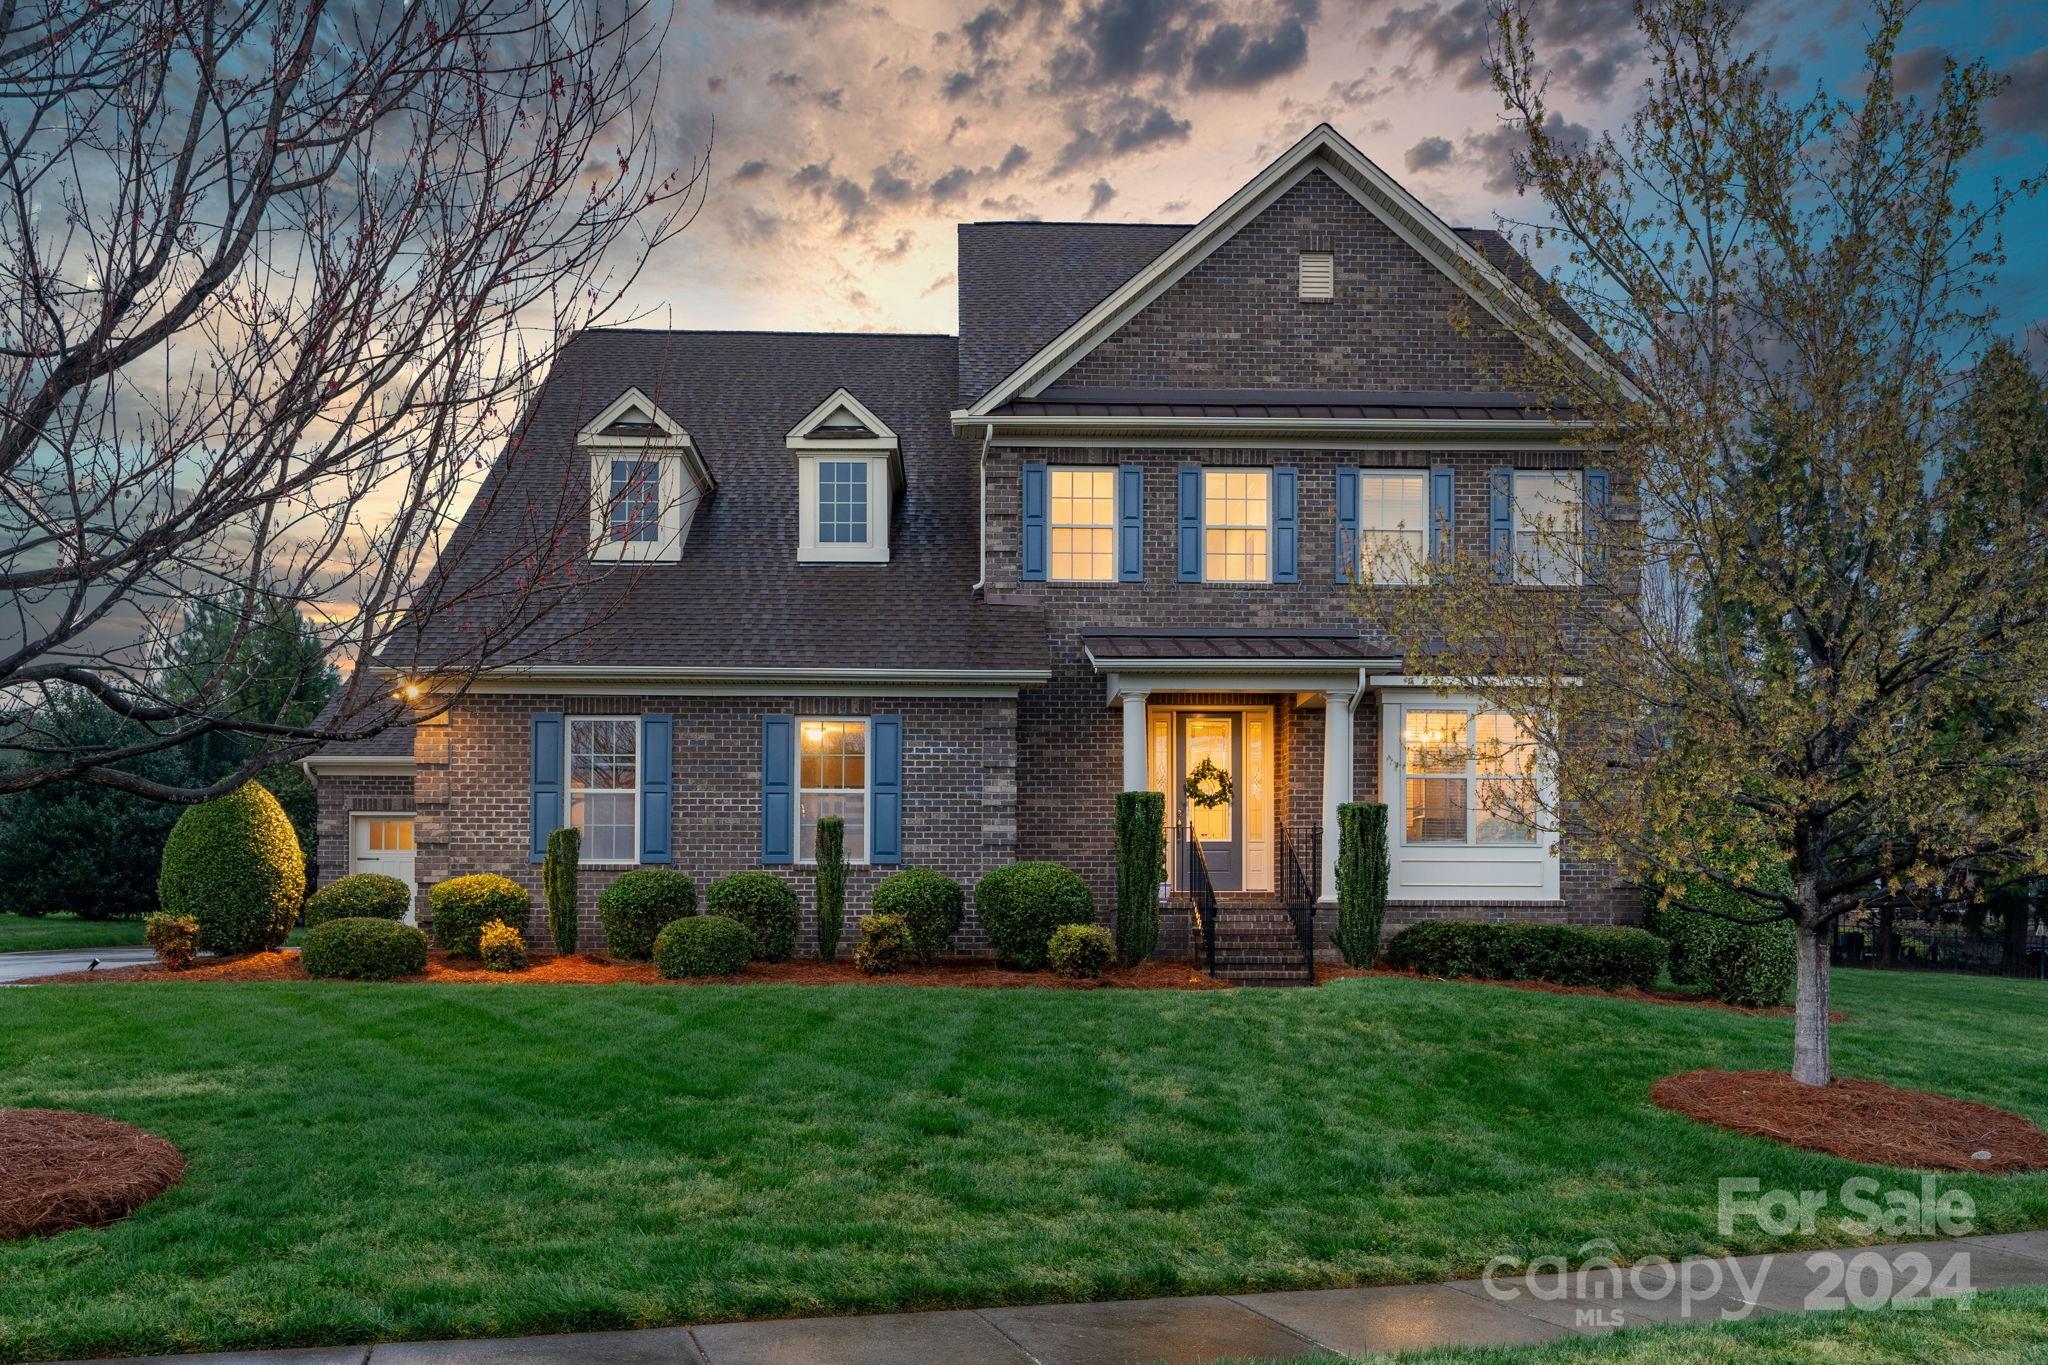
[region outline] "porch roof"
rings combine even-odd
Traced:
[[[1398,663],[1383,652],[1374,650],[1356,630],[1292,630],[1216,629],[1197,631],[1173,628],[1088,627],[1081,632],[1082,643],[1091,661],[1099,667],[1153,663],[1178,667],[1216,663],[1350,665]]]

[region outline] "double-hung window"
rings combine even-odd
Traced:
[[[1579,584],[1584,542],[1584,507],[1581,474],[1577,471],[1516,471],[1513,476],[1513,545],[1518,583],[1539,586],[1573,586]]]
[[[1421,471],[1394,471],[1362,470],[1359,477],[1359,524],[1361,581],[1381,585],[1410,585],[1422,581],[1429,519],[1428,473]]]
[[[869,542],[869,497],[868,486],[870,467],[868,460],[822,460],[817,461],[818,509],[817,539],[820,546],[866,546]]]
[[[661,491],[661,462],[655,459],[637,458],[613,458],[608,461],[610,490],[607,511],[607,529],[612,542],[647,544],[660,539]]]
[[[638,861],[639,758],[638,754],[639,719],[635,716],[572,716],[567,718],[569,824],[582,832],[581,858],[592,863],[629,863]]]
[[[1081,582],[1111,582],[1116,580],[1117,469],[1105,468],[1053,468],[1048,471],[1050,510],[1048,525],[1050,558],[1048,575],[1052,581]]]
[[[1402,746],[1404,837],[1408,844],[1528,845],[1536,842],[1539,830],[1537,744],[1522,725],[1509,713],[1459,708],[1429,709],[1410,707],[1403,714]]]
[[[1271,469],[1204,469],[1203,474],[1203,510],[1204,578],[1210,582],[1270,582],[1270,545],[1272,533]]]
[[[797,809],[797,858],[805,863],[815,861],[817,821],[826,816],[838,816],[844,823],[844,855],[849,864],[867,862],[868,722],[861,719],[800,718],[797,723],[799,782]]]

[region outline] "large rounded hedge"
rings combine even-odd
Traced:
[[[482,928],[495,919],[516,926],[524,926],[531,918],[531,895],[517,883],[497,874],[474,874],[447,879],[431,888],[427,896],[435,940],[447,951],[472,958],[479,957]]]
[[[1687,884],[1671,904],[1656,907],[1648,919],[1650,928],[1669,943],[1669,972],[1674,985],[1702,988],[1714,999],[1741,1006],[1770,1007],[1784,1003],[1796,980],[1796,939],[1793,924],[1785,918],[1751,923],[1767,912],[1758,902],[1701,877]],[[1790,878],[1774,867],[1758,879],[1765,889],[1789,889]]]
[[[330,919],[310,929],[304,938],[300,962],[309,976],[361,980],[388,980],[424,973],[427,961],[427,939],[419,929],[385,918],[358,917]]]
[[[996,869],[983,877],[974,890],[974,904],[982,927],[1001,964],[1035,970],[1047,966],[1049,941],[1056,928],[1064,924],[1093,924],[1096,911],[1091,891],[1078,875],[1055,863],[1026,861]]]
[[[695,977],[736,975],[744,970],[755,947],[755,936],[740,922],[716,913],[673,920],[656,935],[652,957],[659,976],[672,979]]]
[[[309,929],[330,920],[345,918],[371,918],[402,921],[411,904],[412,892],[405,882],[383,874],[361,873],[346,876],[316,891],[305,903],[304,922]]]
[[[921,962],[930,963],[943,952],[965,918],[965,891],[957,882],[930,868],[908,868],[886,877],[876,886],[870,901],[874,914],[896,915],[903,918],[912,950]]]
[[[671,922],[697,914],[697,892],[693,880],[684,873],[668,868],[645,868],[626,871],[601,893],[597,907],[609,954],[625,960],[649,961],[659,932]]]
[[[298,915],[305,892],[305,862],[294,828],[276,798],[258,783],[250,782],[228,795],[188,809],[174,824],[165,847],[156,888],[163,912],[193,918],[199,923],[199,949],[206,952],[271,951],[282,944]]]
[[[772,962],[786,961],[793,954],[798,930],[798,906],[795,891],[777,875],[762,870],[736,874],[713,882],[706,896],[706,913],[735,920],[748,929],[754,941],[753,959]]]

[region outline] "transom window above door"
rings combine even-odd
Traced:
[[[1108,582],[1116,580],[1116,487],[1118,472],[1115,468],[1053,468],[1048,471],[1050,502],[1048,531],[1050,556],[1049,575],[1053,581]]]
[[[1207,469],[1203,471],[1203,498],[1204,576],[1210,582],[1268,582],[1270,578],[1270,542],[1272,530],[1271,469]]]
[[[1505,712],[1457,708],[1431,709],[1412,707],[1403,712],[1402,753],[1405,841],[1410,844],[1433,843],[1493,845],[1535,844],[1540,828],[1537,743],[1515,717]]]

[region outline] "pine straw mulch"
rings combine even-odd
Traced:
[[[0,1109],[0,1241],[54,1234],[74,1228],[101,1226],[121,1219],[179,1181],[185,1172],[185,1160],[170,1142],[130,1125],[89,1113],[44,1109]]]
[[[402,978],[406,982],[516,984],[633,984],[675,986],[707,984],[791,985],[893,985],[980,988],[1123,989],[1229,989],[1231,985],[1179,963],[1150,961],[1131,969],[1112,967],[1100,981],[1063,979],[1045,971],[1033,972],[1004,969],[984,959],[947,959],[928,967],[879,976],[862,974],[849,961],[827,964],[811,961],[751,964],[742,975],[671,981],[658,977],[651,964],[627,962],[589,954],[536,958],[528,970],[510,973],[490,972],[473,961],[433,952],[425,976]],[[296,952],[274,952],[201,963],[178,973],[150,964],[47,976],[21,984],[70,984],[115,982],[308,980]]]
[[[1748,1007],[1672,991],[1645,991],[1634,987],[1610,988],[1565,985],[1533,980],[1502,980],[1462,977],[1440,977],[1382,967],[1369,970],[1339,965],[1317,964],[1316,983],[1355,977],[1382,977],[1453,984],[1490,986],[1568,996],[1595,997],[1650,1004],[1703,1008],[1749,1016],[1790,1017],[1794,1009],[1790,1004],[1771,1007]],[[1833,1022],[1845,1022],[1849,1017],[1841,1011],[1832,1011],[1830,1017]]]
[[[1837,1079],[1825,1087],[1807,1086],[1784,1072],[1760,1071],[1732,1072],[1704,1069],[1664,1077],[1651,1088],[1653,1103],[1696,1120],[1796,1147],[1866,1163],[1926,1170],[2015,1173],[2048,1169],[2048,1134],[2021,1115],[1981,1103],[1864,1080]]]

